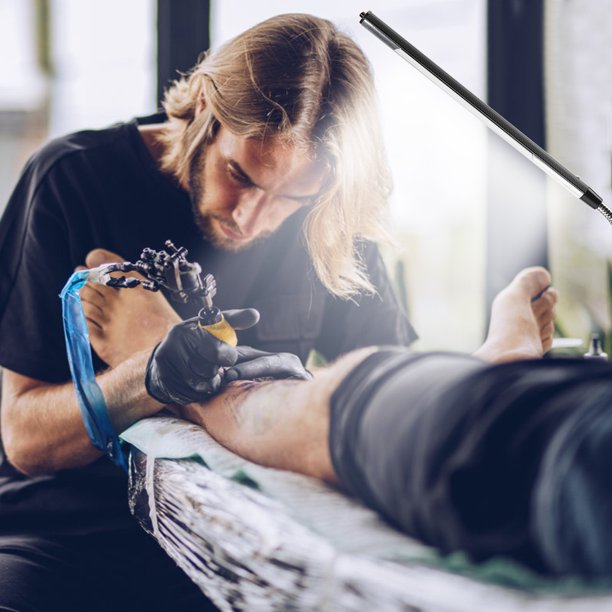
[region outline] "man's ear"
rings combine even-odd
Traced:
[[[197,117],[206,107],[206,102],[205,98],[203,94],[202,94],[198,97],[196,105],[196,111],[195,113]]]

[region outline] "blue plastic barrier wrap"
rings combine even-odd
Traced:
[[[88,329],[80,297],[80,290],[87,282],[92,270],[84,270],[73,273],[61,292],[64,332],[70,369],[85,427],[90,440],[96,448],[106,453],[114,463],[127,471],[127,463],[121,447],[119,439],[112,426],[103,393],[96,381],[93,368]]]

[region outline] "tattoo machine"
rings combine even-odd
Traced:
[[[236,333],[223,316],[219,309],[213,306],[212,299],[216,293],[215,278],[209,274],[202,278],[199,264],[187,261],[188,251],[184,248],[177,248],[168,240],[165,244],[167,251],[144,249],[138,261],[105,264],[93,269],[74,272],[65,285],[61,293],[64,330],[69,365],[82,418],[89,438],[94,446],[106,453],[116,465],[127,471],[128,467],[118,436],[113,427],[103,393],[97,382],[92,360],[88,329],[80,297],[80,290],[88,281],[109,286],[127,288],[140,286],[151,291],[166,289],[174,300],[186,303],[193,299],[199,300],[203,307],[199,310],[198,325],[220,340],[236,346],[237,342]],[[147,280],[128,277],[111,277],[111,272],[132,272],[139,272]]]
[[[133,288],[139,286],[150,291],[158,291],[163,288],[167,290],[173,300],[183,303],[187,303],[194,300],[199,301],[202,306],[198,314],[198,325],[218,339],[233,346],[237,346],[237,337],[234,330],[217,307],[213,305],[212,299],[216,294],[216,281],[211,273],[202,277],[202,271],[199,263],[187,261],[188,250],[183,247],[178,248],[168,239],[165,243],[166,250],[156,251],[150,248],[145,248],[136,262],[127,262],[104,264],[92,271],[88,280],[116,288]],[[122,276],[117,277],[109,276],[113,272],[132,272],[137,272],[148,280]]]

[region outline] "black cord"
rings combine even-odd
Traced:
[[[598,211],[607,219],[610,224],[612,224],[612,211],[608,208],[602,203],[597,207]]]

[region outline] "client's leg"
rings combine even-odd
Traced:
[[[499,555],[513,557],[545,571],[601,576],[612,572],[612,536],[607,513],[612,504],[607,464],[612,438],[607,409],[612,402],[612,366],[583,360],[521,361],[492,366],[472,357],[439,353],[416,355],[398,348],[361,350],[344,357],[309,382],[242,383],[231,387],[203,407],[185,407],[185,416],[204,425],[217,440],[245,457],[262,464],[303,473],[340,484],[409,533],[446,551],[465,550],[477,560]],[[493,358],[540,356],[548,329],[541,312],[552,309],[532,304],[533,286],[521,276],[495,304],[492,320]],[[498,329],[499,314],[510,306],[522,323],[515,329],[504,320]]]
[[[241,382],[231,383],[222,394],[217,395],[202,406],[194,404],[175,408],[180,416],[202,426],[220,443],[243,457],[266,466],[298,472],[333,483],[337,482],[331,463],[328,447],[329,419],[329,399],[337,384],[359,363],[378,349],[367,348],[352,352],[344,356],[327,368],[319,370],[314,378],[308,381],[286,380],[263,382]]]
[[[334,471],[344,487],[410,534],[447,552],[463,550],[479,561],[494,556],[511,557],[544,572],[609,578],[612,573],[612,526],[609,519],[612,506],[612,480],[608,463],[612,452],[612,365],[588,360],[530,360],[490,365],[460,355],[439,354],[406,355],[377,353],[368,357],[344,379],[330,401],[330,452]]]
[[[478,560],[498,555],[513,558],[550,573],[609,578],[612,571],[612,529],[609,525],[612,489],[608,458],[612,452],[612,365],[584,360],[535,360],[489,365],[479,359],[455,354],[413,354],[397,348],[377,350],[367,349],[351,353],[308,382],[243,383],[211,401],[203,410],[193,406],[186,408],[191,418],[203,424],[220,442],[258,463],[299,472],[340,484],[408,533],[445,551],[463,550]],[[548,280],[538,271],[521,275],[494,303],[490,337],[481,354],[499,360],[541,356],[550,332],[547,320],[554,304],[530,300]],[[509,323],[513,315],[520,323],[515,326]]]
[[[328,447],[330,398],[342,380],[361,362],[379,349],[367,348],[347,354],[330,366],[318,371],[314,379],[310,381],[239,382],[229,385],[224,392],[202,406],[194,405],[178,408],[182,417],[204,426],[213,437],[222,444],[246,458],[265,465],[300,472],[332,482],[337,480],[332,465]],[[493,305],[489,337],[477,355],[481,360],[498,361],[541,356],[549,344],[556,296],[554,289],[545,290],[550,284],[550,276],[544,268],[531,268],[521,272],[506,289],[499,294]],[[449,358],[476,367],[479,361],[457,356]],[[405,349],[393,349],[397,351],[408,353]],[[535,302],[531,299],[541,295]]]

